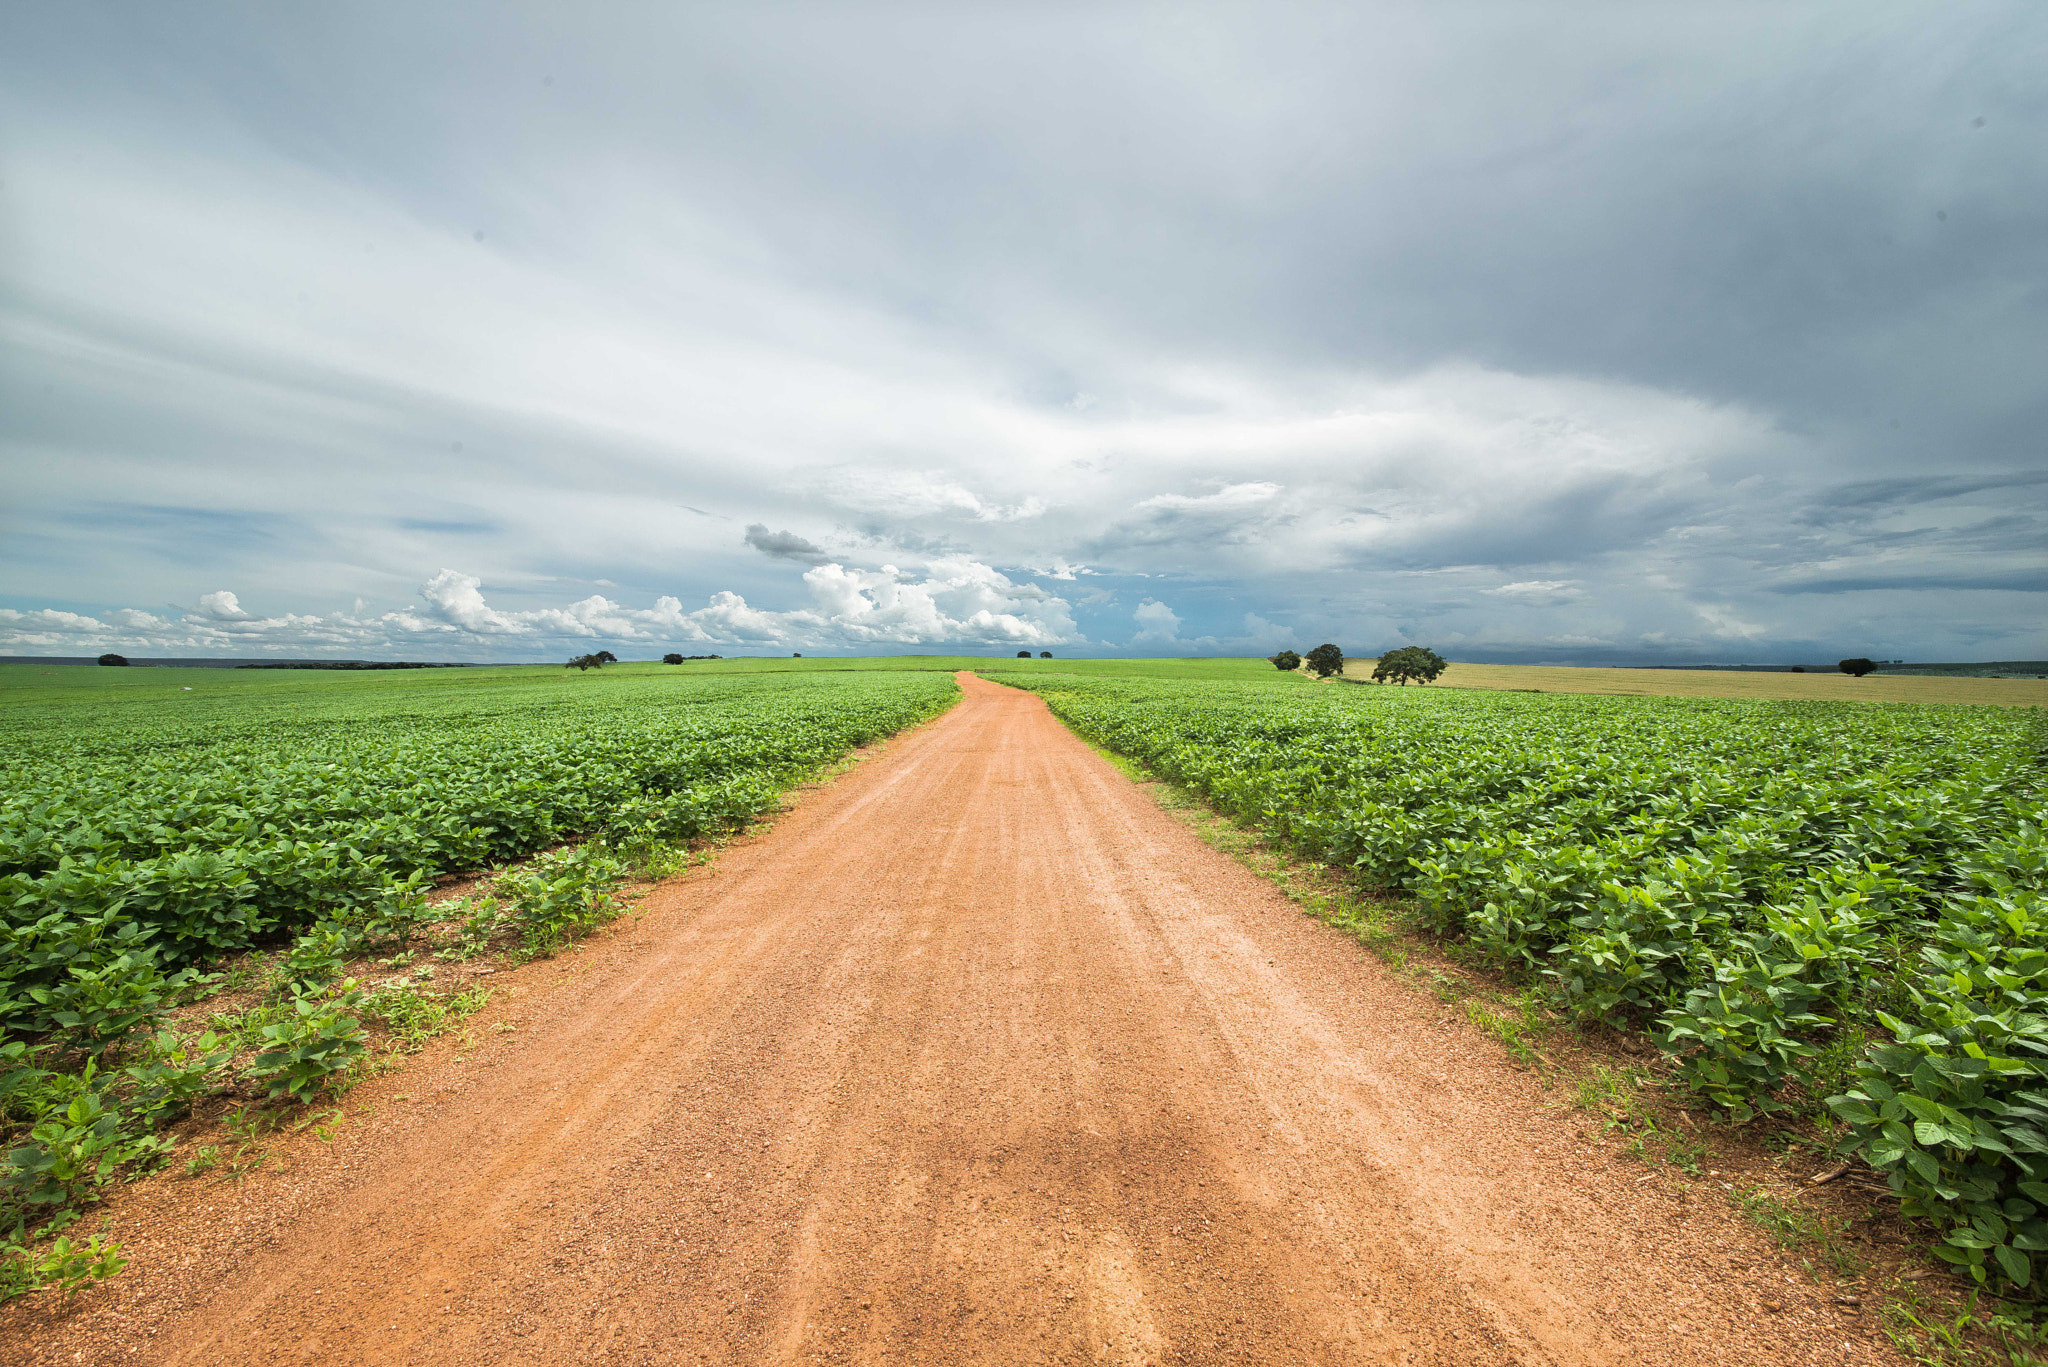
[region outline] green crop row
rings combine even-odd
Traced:
[[[1317,856],[1411,900],[1428,923],[1535,977],[1576,1014],[1650,1032],[1690,1086],[1740,1119],[1822,1100],[1848,1126],[1847,1148],[1884,1173],[1912,1212],[1941,1222],[1943,1256],[1981,1278],[1994,1271],[2025,1285],[2048,1237],[2048,731],[2036,710],[1602,697],[1018,677],[1001,681],[1038,692],[1075,729]]]

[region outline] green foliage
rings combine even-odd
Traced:
[[[1376,684],[1392,681],[1404,686],[1411,681],[1424,685],[1431,683],[1443,673],[1448,666],[1446,661],[1430,648],[1412,646],[1385,652],[1375,663],[1372,679]]]
[[[260,1029],[265,1048],[256,1055],[245,1075],[260,1083],[268,1083],[267,1098],[301,1104],[310,1102],[353,1063],[365,1047],[360,1020],[349,1013],[361,1004],[363,994],[350,988],[320,996],[295,998],[283,1018]]]
[[[1303,663],[1308,670],[1319,677],[1326,678],[1342,671],[1345,659],[1340,648],[1333,644],[1326,643],[1313,648],[1303,659]]]
[[[1323,862],[1352,867],[1364,883],[1403,894],[1423,923],[1551,986],[1555,1001],[1581,1016],[1650,1033],[1686,1085],[1737,1119],[1827,1102],[1849,1129],[1843,1146],[1885,1174],[1908,1209],[1944,1230],[1943,1255],[1970,1274],[2030,1286],[2048,1232],[2048,845],[2037,821],[2048,791],[2040,720],[2020,710],[1355,689],[1017,676],[1002,681],[1037,691],[1080,732]]]
[[[129,1263],[118,1242],[95,1235],[79,1245],[66,1235],[59,1235],[41,1253],[21,1243],[0,1244],[0,1303],[37,1290],[56,1288],[65,1301],[82,1288],[117,1276]]]
[[[1838,668],[1842,673],[1859,678],[1869,674],[1875,667],[1874,662],[1867,658],[1858,657],[1838,661]]]
[[[1993,840],[1961,862],[1967,890],[1954,895],[1921,951],[1922,971],[1909,990],[1911,1011],[1877,1015],[1891,1039],[1868,1049],[1850,1089],[1827,1103],[1852,1128],[1847,1147],[1885,1175],[1909,1212],[1938,1222],[1948,1233],[1937,1254],[1982,1282],[1993,1269],[2023,1287],[2032,1283],[2034,1256],[2048,1246],[2048,1012],[2048,901],[2041,892],[2048,845],[2038,827],[2023,822],[2010,839]]]
[[[448,1006],[442,996],[416,984],[383,988],[367,998],[365,1008],[380,1018],[399,1044],[409,1051],[415,1052],[441,1031],[448,1016]]]
[[[106,1184],[122,1165],[153,1155],[165,1147],[155,1138],[137,1135],[124,1125],[122,1113],[104,1106],[101,1095],[81,1092],[60,1110],[52,1110],[9,1149],[4,1177],[0,1177],[0,1189],[11,1207],[62,1207],[90,1197],[91,1190]]]
[[[521,949],[528,957],[542,957],[616,917],[623,908],[614,894],[627,872],[627,863],[604,844],[594,842],[575,849],[540,856],[523,869],[497,879],[497,891],[511,901],[515,918],[521,928]]]
[[[859,746],[934,714],[958,694],[948,677],[930,672],[700,677],[606,672],[604,681],[465,687],[410,676],[254,677],[268,687],[237,691],[251,705],[184,716],[122,714],[90,690],[68,706],[16,706],[0,714],[0,1012],[0,1029],[39,1034],[53,1027],[28,990],[55,987],[75,966],[96,970],[131,952],[152,946],[163,974],[327,921],[371,943],[405,941],[422,908],[419,891],[438,874],[503,864],[620,826],[656,829],[675,841],[727,829],[771,805],[789,784]]]
[[[1276,669],[1285,672],[1292,672],[1300,669],[1302,665],[1302,656],[1293,650],[1284,650],[1271,657],[1271,662]]]
[[[484,897],[459,903],[463,911],[452,940],[444,940],[443,945],[437,952],[437,957],[454,961],[465,961],[486,950],[507,919],[496,898]]]
[[[209,1030],[194,1036],[182,1036],[170,1029],[158,1030],[134,1060],[121,1069],[126,1106],[144,1131],[184,1115],[194,1101],[218,1088],[221,1073],[236,1052],[233,1042]]]

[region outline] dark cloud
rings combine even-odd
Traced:
[[[814,565],[826,564],[832,557],[824,549],[791,531],[770,531],[765,524],[754,523],[746,528],[744,542],[771,557],[792,560]]]
[[[1990,472],[1975,476],[1921,476],[1848,484],[1826,491],[1824,502],[1813,509],[1810,515],[1816,517],[1847,509],[1920,505],[1986,492],[2010,489],[2034,489],[2048,484],[2048,470]]]
[[[1933,591],[2005,592],[2034,593],[2048,592],[2048,568],[1987,574],[1914,575],[1908,574],[1817,579],[1771,586],[1770,592],[1781,594],[1827,594],[1856,592]]]

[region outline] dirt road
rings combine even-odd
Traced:
[[[511,1025],[363,1089],[377,1116],[295,1152],[291,1174],[227,1188],[167,1180],[123,1225],[145,1231],[137,1264],[78,1325],[44,1324],[23,1355],[41,1360],[197,1364],[944,1363],[1521,1363],[1878,1361],[1870,1336],[1780,1267],[1709,1183],[1689,1199],[1607,1152],[1490,1042],[1194,836],[1057,724],[1035,698],[967,677],[963,704],[809,797],[773,828],[644,903],[644,919],[577,955],[521,971],[498,1001]]]

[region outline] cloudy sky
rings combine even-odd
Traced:
[[[2048,657],[2048,9],[2013,3],[1198,5],[157,4],[11,5],[0,39],[0,652],[546,659],[607,645],[620,654],[1045,648],[1068,654],[1260,653],[1332,640],[1356,654],[1417,642],[1457,659],[1648,662]]]

